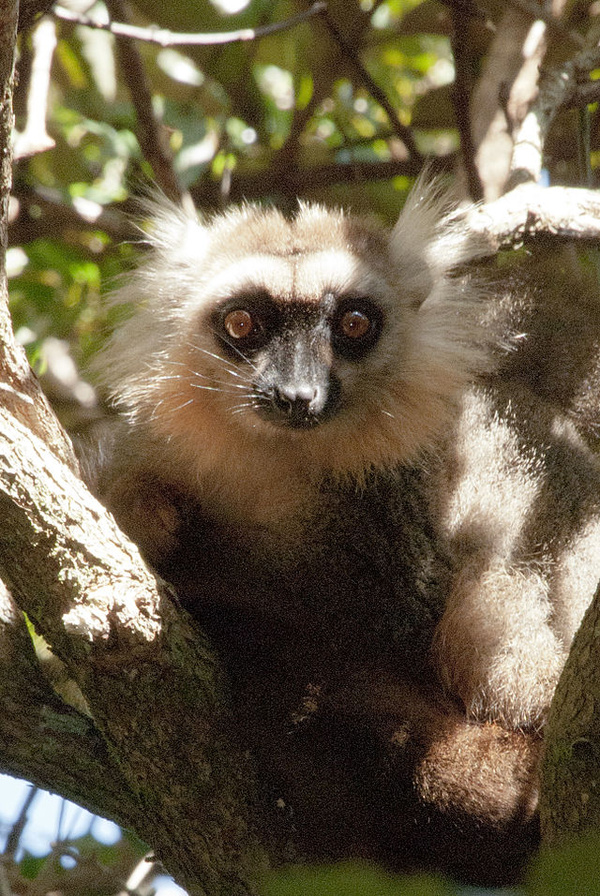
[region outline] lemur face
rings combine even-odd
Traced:
[[[246,408],[270,425],[300,429],[308,429],[327,422],[344,408],[344,403],[351,400],[341,385],[352,367],[358,368],[375,347],[380,339],[384,322],[384,311],[371,297],[326,291],[314,301],[283,300],[257,288],[230,299],[218,307],[211,315],[211,327],[228,368],[237,380],[241,411]]]
[[[391,233],[376,223],[313,205],[302,205],[291,219],[272,209],[241,207],[204,223],[168,206],[158,207],[150,242],[153,250],[119,298],[136,304],[136,312],[109,350],[112,366],[108,378],[117,383],[117,396],[132,418],[149,427],[158,439],[184,440],[188,451],[207,452],[207,443],[264,438],[276,450],[303,453],[308,464],[360,475],[374,466],[395,464],[413,456],[443,427],[463,386],[481,360],[481,340],[473,325],[474,296],[448,273],[465,255],[460,233],[453,241],[447,236],[453,225],[442,228],[436,197],[426,192],[408,207]]]

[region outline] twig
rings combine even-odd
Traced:
[[[5,858],[13,859],[17,850],[23,831],[27,823],[29,809],[34,799],[38,792],[38,788],[34,786],[30,786],[18,816],[12,826],[7,839],[6,847],[4,852]]]
[[[190,204],[189,195],[182,188],[174,168],[172,156],[168,144],[165,130],[155,115],[152,103],[152,94],[143,63],[136,44],[123,37],[116,37],[117,54],[122,72],[129,89],[138,124],[137,135],[143,155],[151,165],[156,182],[168,197],[181,204]],[[129,16],[127,4],[122,0],[107,0],[106,5],[110,16],[126,20]]]
[[[14,159],[17,160],[51,148],[56,144],[48,134],[46,128],[46,113],[52,60],[56,44],[56,36],[55,23],[49,17],[43,17],[32,32],[33,59],[30,75],[26,112],[26,122],[24,130],[16,136],[13,151]]]
[[[140,27],[121,22],[102,22],[93,18],[75,13],[60,6],[54,6],[53,13],[57,18],[87,27],[110,31],[115,36],[157,44],[163,47],[182,46],[209,46],[251,41],[282,31],[291,29],[317,15],[322,14],[327,4],[321,0],[317,0],[309,9],[282,21],[255,28],[246,28],[228,32],[202,33],[176,33],[156,26]]]
[[[404,144],[411,157],[423,164],[423,158],[415,143],[412,130],[399,121],[396,111],[388,99],[385,93],[374,80],[362,62],[355,48],[342,33],[325,7],[322,11],[323,19],[330,33],[340,48],[345,59],[352,67],[369,92],[385,112],[395,133]]]

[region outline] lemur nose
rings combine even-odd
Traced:
[[[322,391],[316,386],[308,384],[279,386],[275,392],[275,401],[278,408],[292,420],[302,420],[320,412],[323,406]]]

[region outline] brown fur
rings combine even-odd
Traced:
[[[600,470],[592,449],[598,418],[587,387],[599,379],[600,314],[594,297],[572,298],[556,264],[546,293],[531,288],[528,280],[492,283],[458,273],[482,251],[434,188],[419,183],[391,235],[371,223],[315,206],[302,206],[294,219],[249,206],[202,223],[166,205],[154,208],[150,254],[115,298],[136,308],[100,360],[105,382],[123,413],[112,456],[99,478],[98,489],[119,520],[212,636],[229,670],[241,741],[255,753],[265,807],[272,798],[295,810],[292,828],[263,814],[276,854],[330,857],[362,855],[402,867],[438,866],[472,879],[495,882],[509,879],[535,840],[536,768],[546,713],[573,635],[600,576]],[[257,412],[256,388],[266,359],[227,353],[214,332],[213,313],[231,299],[251,304],[258,293],[292,321],[345,297],[364,296],[378,305],[383,321],[379,338],[359,361],[345,356],[315,330],[311,349],[340,385],[341,400],[334,415],[310,429],[276,425]],[[478,859],[467,841],[478,837]],[[558,372],[547,358],[561,359]]]

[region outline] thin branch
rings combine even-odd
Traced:
[[[395,133],[404,144],[411,158],[423,164],[423,158],[415,143],[412,129],[402,124],[399,120],[396,111],[390,102],[387,96],[370,74],[362,62],[354,46],[342,33],[325,6],[322,12],[324,21],[329,32],[338,45],[346,62],[348,62],[369,92],[385,112]]]
[[[470,197],[475,201],[481,200],[484,194],[483,187],[476,163],[476,149],[473,137],[471,117],[470,113],[473,82],[471,74],[473,59],[468,19],[465,21],[464,4],[450,3],[452,22],[451,44],[455,66],[455,79],[452,94],[452,99],[456,121],[459,133],[462,158],[466,174]]]
[[[14,859],[21,837],[28,820],[28,815],[30,807],[38,791],[38,787],[31,785],[26,795],[18,815],[11,827],[6,843],[4,854],[4,858],[9,860]]]
[[[55,24],[50,17],[45,17],[34,28],[32,34],[33,62],[31,66],[26,109],[26,122],[24,130],[16,135],[13,151],[15,160],[26,157],[51,148],[56,144],[48,134],[46,128],[47,105],[52,61],[57,42]]]
[[[93,18],[75,13],[60,6],[54,6],[53,13],[57,18],[87,27],[105,30],[123,38],[157,44],[162,47],[183,46],[211,46],[253,41],[269,35],[293,28],[307,21],[313,17],[322,14],[326,7],[326,3],[318,0],[307,10],[282,21],[255,28],[245,28],[229,32],[201,33],[177,33],[154,26],[140,27],[120,22],[102,22]]]
[[[559,40],[563,45],[565,40],[569,41],[575,48],[583,48],[585,44],[585,38],[578,32],[568,28],[563,25],[556,15],[544,9],[544,5],[534,0],[507,0],[508,5],[513,7],[531,16],[532,20],[541,20],[546,24],[552,37]]]
[[[116,37],[116,48],[122,74],[127,84],[137,119],[137,135],[143,155],[151,165],[156,181],[167,197],[181,204],[191,204],[187,192],[183,190],[174,168],[172,154],[169,147],[166,131],[155,114],[152,99],[152,92],[140,54],[135,43],[122,37]],[[106,5],[111,16],[126,19],[130,16],[126,0],[107,0]]]

